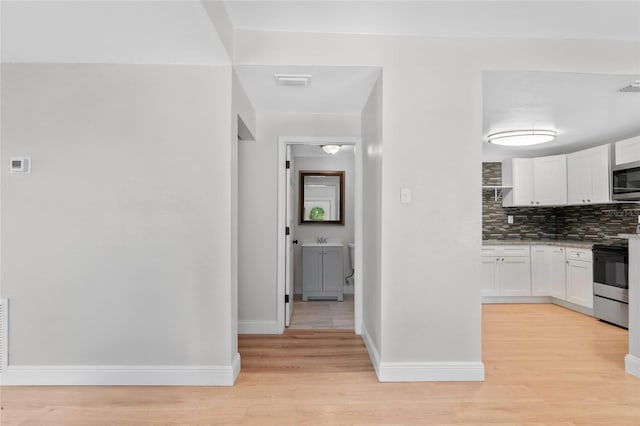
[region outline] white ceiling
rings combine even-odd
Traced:
[[[235,28],[240,29],[266,31],[415,35],[438,37],[481,37],[617,40],[640,40],[640,1],[479,1],[227,1],[226,7]]]
[[[529,147],[502,147],[483,141],[483,161],[499,161],[508,157],[546,155],[573,151],[583,148],[613,142],[640,134],[640,93],[620,93],[619,89],[640,79],[640,75],[611,75],[568,73],[491,71],[483,73],[483,136],[499,131],[531,129],[555,129],[558,133],[557,138],[550,143]]]
[[[230,60],[201,2],[197,1],[4,1],[0,2],[1,20],[1,62],[72,63],[185,64],[209,65],[220,64],[229,64]]]
[[[258,111],[321,113],[326,114],[360,114],[380,72],[379,68],[373,67],[340,67],[318,66],[236,66],[236,71],[241,82],[254,107]],[[274,76],[275,73],[294,74],[312,74],[312,79],[309,87],[277,86]]]

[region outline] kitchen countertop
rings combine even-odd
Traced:
[[[545,245],[569,247],[578,248],[591,249],[594,244],[598,244],[602,242],[587,241],[567,240],[483,240],[483,246],[490,245]]]

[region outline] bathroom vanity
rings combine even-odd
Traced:
[[[344,281],[344,263],[343,245],[339,243],[333,243],[313,244],[302,244],[302,300],[307,302],[309,298],[335,298],[339,301],[343,301]]]

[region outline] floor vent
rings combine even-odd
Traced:
[[[8,364],[8,299],[0,299],[0,373],[2,373],[6,368]]]

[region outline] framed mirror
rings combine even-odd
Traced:
[[[321,224],[344,225],[344,171],[300,171],[300,179],[299,186],[300,190],[299,199],[299,224]]]

